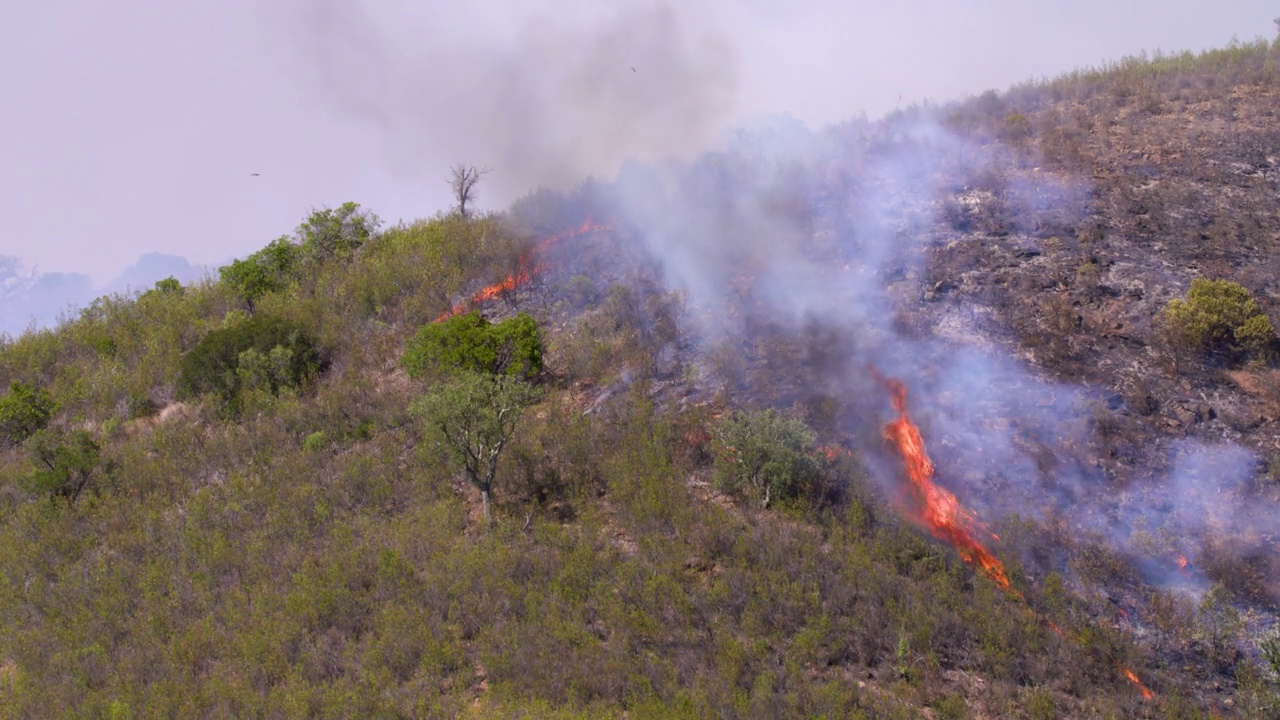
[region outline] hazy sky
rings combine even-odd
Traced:
[[[448,205],[447,166],[462,159],[493,166],[480,202],[499,206],[537,182],[569,182],[588,171],[610,177],[621,157],[694,152],[735,118],[787,111],[815,127],[864,112],[873,117],[918,99],[946,100],[1147,50],[1197,50],[1274,34],[1275,2],[1236,0],[1213,4],[1164,0],[818,2],[696,0],[673,3],[485,0],[448,4],[429,0],[184,0],[48,0],[13,4],[0,29],[0,90],[6,101],[0,121],[0,206],[6,219],[0,255],[18,255],[44,271],[75,271],[105,282],[148,251],[180,254],[203,264],[249,253],[296,226],[311,209],[355,199],[390,221],[426,216]]]

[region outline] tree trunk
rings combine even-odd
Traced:
[[[481,488],[482,501],[484,520],[485,518],[486,527],[490,527],[492,524],[492,520],[490,508],[490,489],[486,486]]]

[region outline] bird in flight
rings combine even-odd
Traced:
[[[634,66],[630,66],[631,71],[634,73],[636,72],[636,68]]]
[[[255,177],[261,176],[260,175],[260,173],[254,172],[255,173],[251,173],[250,176]]]

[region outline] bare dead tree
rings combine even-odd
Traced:
[[[491,169],[479,169],[474,166],[463,163],[459,163],[451,168],[451,177],[449,181],[453,192],[459,214],[465,219],[468,212],[467,207],[469,202],[475,198],[474,188],[482,177],[489,173]]]

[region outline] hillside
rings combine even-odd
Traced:
[[[1280,717],[1280,511],[1280,368],[1272,323],[1280,321],[1280,41],[1144,59],[814,132],[784,124],[747,134],[689,164],[627,165],[614,182],[587,181],[572,192],[535,191],[499,215],[446,214],[389,227],[355,203],[323,211],[214,280],[101,299],[69,322],[3,342],[0,351],[0,635],[0,710],[5,717],[583,717],[1118,718]],[[465,415],[484,391],[523,409],[493,468],[491,523],[480,490],[485,462],[450,453],[456,427],[499,420]]]

